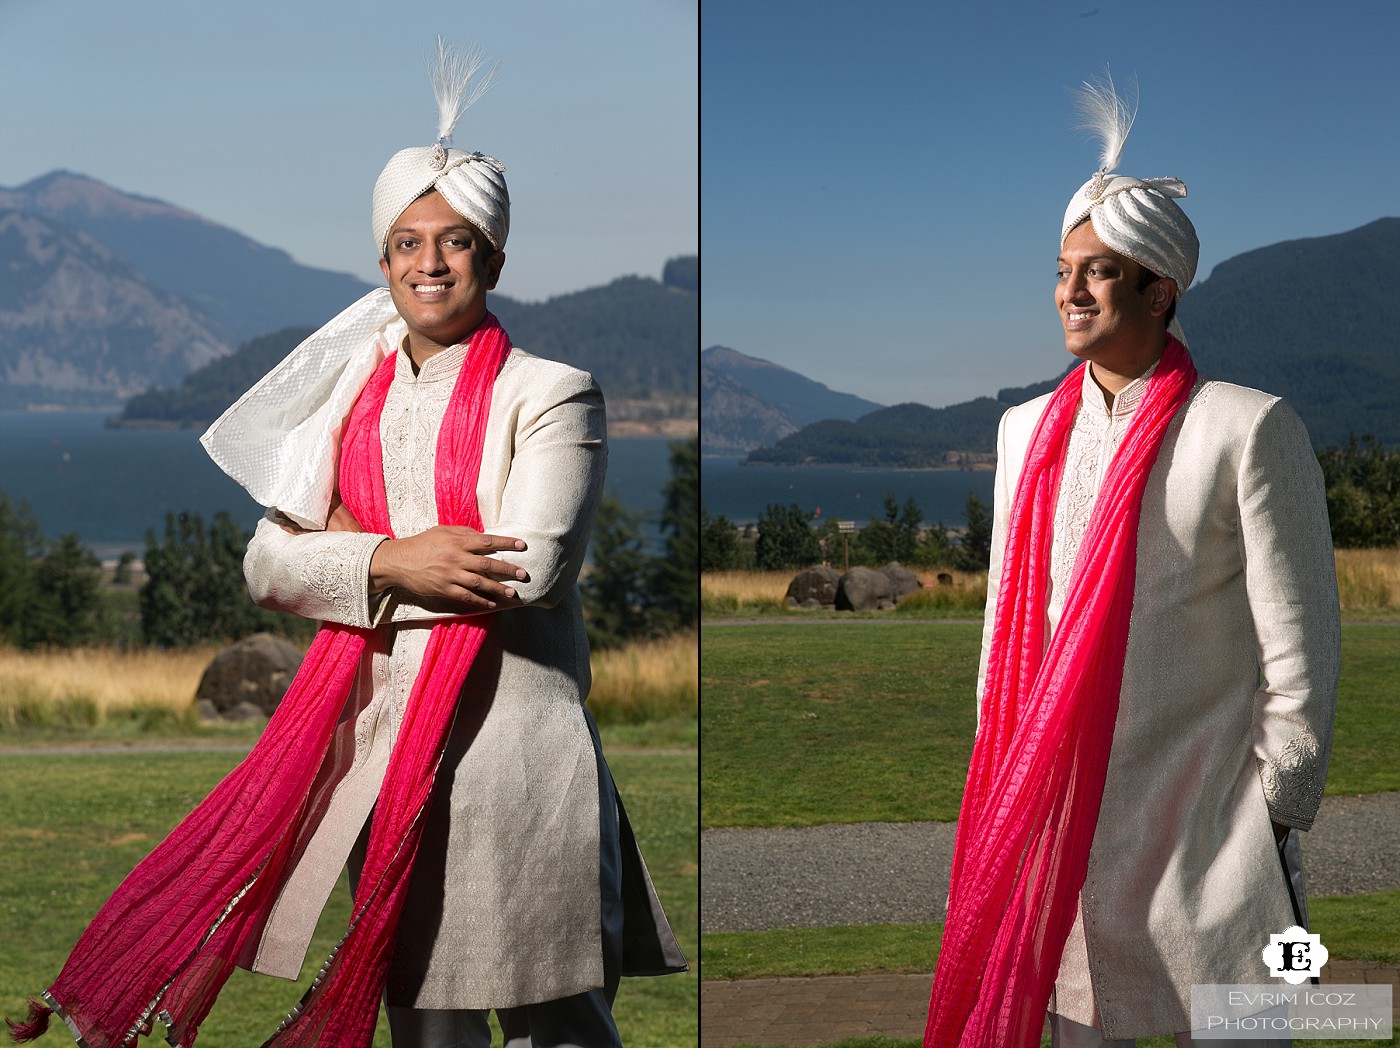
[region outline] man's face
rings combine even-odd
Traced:
[[[437,191],[431,191],[415,200],[390,227],[386,257],[379,262],[396,308],[409,327],[411,339],[429,350],[451,346],[463,341],[482,321],[486,311],[486,291],[494,289],[506,256],[494,250],[482,233],[456,212]]]
[[[1161,319],[1175,294],[1175,282],[1169,279],[1156,280],[1141,291],[1137,290],[1145,272],[1139,264],[1106,246],[1097,236],[1091,223],[1086,220],[1069,233],[1060,252],[1055,299],[1064,330],[1067,350],[1076,357],[1110,367],[1141,355],[1146,347],[1159,346],[1164,328]]]

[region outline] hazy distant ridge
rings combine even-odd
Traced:
[[[10,408],[36,404],[60,404],[79,407],[107,405],[156,383],[172,383],[192,369],[229,352],[233,339],[226,328],[154,282],[104,244],[82,231],[32,213],[0,208],[0,378],[0,407]]]
[[[741,454],[777,440],[806,425],[826,419],[851,420],[879,409],[881,405],[850,394],[836,391],[784,367],[716,345],[701,353],[701,428],[704,453],[715,455]]]
[[[191,372],[230,353],[242,342],[294,328],[316,328],[373,287],[352,276],[299,265],[285,253],[166,202],[123,192],[80,174],[58,170],[14,189],[0,191],[0,409],[52,404],[71,407],[112,406],[148,389],[175,390]],[[539,303],[521,303],[493,293],[488,300],[518,346],[591,370],[619,408],[622,400],[665,400],[658,412],[695,416],[699,259],[688,256],[667,261],[662,281],[634,276]],[[173,394],[147,399],[183,421],[206,412],[214,389],[201,386],[189,401]]]
[[[1343,234],[1289,241],[1252,251],[1218,264],[1209,278],[1183,298],[1179,313],[1197,368],[1203,376],[1254,387],[1284,397],[1300,413],[1316,446],[1344,444],[1349,434],[1371,434],[1386,445],[1400,444],[1400,293],[1400,218],[1384,218]],[[1063,373],[1055,378],[1000,390],[996,396],[937,409],[906,403],[850,421],[821,421],[781,436],[749,455],[750,462],[848,464],[919,467],[947,466],[949,452],[994,453],[997,421],[1006,407],[1050,391]],[[1062,347],[1046,347],[1047,372],[1067,358]]]

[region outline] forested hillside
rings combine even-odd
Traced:
[[[538,356],[560,360],[592,372],[609,398],[654,399],[685,402],[696,397],[696,336],[698,320],[698,297],[693,291],[641,277],[625,277],[606,285],[536,303],[521,303],[503,296],[488,295],[488,304],[518,346]],[[310,333],[310,328],[290,328],[245,342],[233,353],[189,374],[177,388],[156,388],[132,398],[116,421],[117,425],[170,425],[202,429]],[[679,258],[667,263],[667,272],[680,282],[694,279],[694,260]]]

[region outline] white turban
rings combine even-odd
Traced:
[[[1189,287],[1195,275],[1199,254],[1199,242],[1193,225],[1174,200],[1187,196],[1186,185],[1174,178],[1139,179],[1101,173],[1094,176],[1079,189],[1070,201],[1064,216],[1061,245],[1070,231],[1088,217],[1098,238],[1111,249],[1135,261],[1155,274],[1176,280],[1178,297]]]
[[[428,190],[436,190],[456,212],[482,232],[495,250],[503,250],[509,230],[509,198],[502,164],[495,158],[479,152],[472,153],[434,146],[403,149],[394,155],[378,177],[373,194],[372,228],[381,256],[386,252],[389,230],[411,203]]]

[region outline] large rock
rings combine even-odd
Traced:
[[[834,569],[828,566],[819,566],[802,570],[791,581],[786,592],[786,601],[789,605],[797,607],[834,607],[840,576]]]
[[[917,576],[897,562],[891,562],[878,569],[891,580],[895,602],[906,596],[921,589],[922,585]]]
[[[895,602],[893,586],[888,576],[880,571],[863,567],[854,567],[841,576],[836,596],[835,605],[838,610],[853,610],[857,611],[882,610],[894,607]]]
[[[244,720],[249,712],[243,704],[250,704],[269,717],[274,713],[303,659],[302,651],[284,639],[267,633],[258,633],[243,639],[220,651],[205,670],[196,693],[196,703],[207,700],[222,717],[237,716]]]

